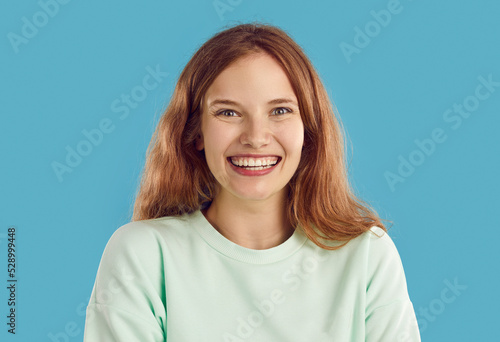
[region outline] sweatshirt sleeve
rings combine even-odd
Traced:
[[[394,341],[399,342],[421,342],[417,322],[412,303],[409,298],[405,276],[400,256],[391,238],[382,229],[378,228],[373,230],[379,237],[373,234],[370,238],[370,249],[368,257],[365,322],[366,342]]]
[[[132,222],[118,229],[109,240],[103,253],[87,310],[84,337],[84,342],[113,342],[117,341],[138,342],[155,342],[166,341],[166,309],[162,254],[158,233],[153,229],[140,222]]]

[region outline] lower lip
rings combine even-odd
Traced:
[[[269,168],[264,169],[260,170],[253,170],[247,169],[240,167],[235,166],[229,159],[227,160],[233,170],[239,174],[246,176],[260,176],[268,174],[273,171],[280,162],[282,158],[280,158],[276,164]]]

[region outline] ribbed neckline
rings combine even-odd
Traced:
[[[190,215],[190,220],[193,227],[205,241],[213,248],[227,257],[247,263],[254,264],[267,264],[283,260],[291,255],[303,246],[307,239],[307,237],[300,229],[296,229],[290,238],[278,246],[263,250],[257,250],[244,247],[237,244],[228,239],[215,229],[205,217],[202,212],[199,210]]]

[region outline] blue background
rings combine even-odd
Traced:
[[[424,341],[485,341],[497,336],[500,261],[498,207],[500,153],[498,139],[494,134],[500,123],[500,86],[479,90],[488,99],[474,100],[480,77],[500,82],[500,3],[496,1],[458,1],[402,0],[383,25],[375,23],[375,13],[392,8],[391,1],[301,1],[221,0],[227,10],[218,13],[213,1],[106,1],[86,0],[44,7],[35,1],[2,2],[0,14],[0,88],[1,110],[0,133],[1,164],[0,171],[0,285],[1,341],[82,341],[85,311],[103,248],[114,230],[131,219],[133,201],[146,149],[157,121],[167,104],[180,71],[198,47],[224,26],[256,19],[282,27],[303,47],[317,69],[340,114],[352,146],[350,174],[358,194],[373,205],[382,217],[392,221],[391,235],[398,248],[405,267],[409,292],[415,307]],[[14,337],[6,331],[7,300],[6,279],[7,227],[17,227],[17,332]],[[57,177],[52,163],[65,163],[67,145],[74,150],[86,139],[82,131],[96,129],[103,118],[108,118],[114,127],[72,170]],[[123,120],[111,103],[132,91],[143,97]],[[166,74],[154,89],[141,94],[139,89],[147,69],[157,67]],[[459,117],[452,107],[465,102],[473,109],[457,128],[442,115],[450,108],[454,120]],[[447,137],[424,155],[414,141],[429,139],[437,128]],[[387,171],[398,176],[401,158],[419,164],[391,187],[386,178]],[[15,35],[22,38],[25,22],[38,23],[37,33],[24,28],[28,37],[20,44],[10,42]],[[341,51],[348,44],[357,51],[351,54]],[[460,286],[447,290],[454,282]]]

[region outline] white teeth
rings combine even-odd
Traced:
[[[278,160],[278,157],[251,158],[243,157],[231,157],[230,159],[233,165],[235,165],[241,167],[251,167],[253,171],[254,170],[258,170],[271,167],[277,164]]]

